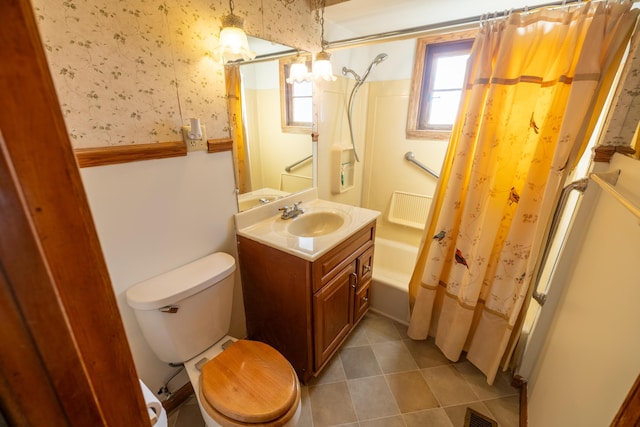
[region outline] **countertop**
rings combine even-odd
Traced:
[[[315,260],[364,227],[379,216],[380,212],[368,209],[317,199],[317,190],[313,188],[303,192],[292,195],[253,209],[235,214],[236,231],[237,235],[242,236],[309,261]],[[299,237],[285,232],[286,225],[298,218],[284,220],[280,218],[281,213],[278,209],[286,205],[293,205],[294,202],[301,202],[300,207],[306,211],[297,218],[309,213],[320,211],[329,211],[338,213],[346,219],[345,223],[337,230],[325,235],[313,237]]]

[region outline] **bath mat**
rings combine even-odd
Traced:
[[[468,407],[465,416],[465,421],[463,427],[498,427],[498,423],[482,414]]]

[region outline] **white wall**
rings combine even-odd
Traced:
[[[233,166],[230,152],[210,154],[200,151],[181,157],[86,168],[81,169],[81,174],[131,349],[139,375],[152,391],[157,391],[161,385],[175,370],[159,360],[148,346],[135,319],[133,311],[126,303],[126,290],[136,283],[162,273],[216,251],[231,253],[237,260],[233,218],[236,208]],[[246,332],[239,274],[236,274],[236,286],[234,296],[231,331],[235,336],[245,336]],[[170,390],[174,391],[188,380],[184,376],[172,381]],[[98,335],[95,339],[105,339]]]
[[[602,426],[610,424],[640,371],[640,334],[637,329],[640,324],[640,282],[637,267],[640,256],[640,225],[638,220],[609,195],[600,190],[595,182],[590,182],[580,214],[590,216],[588,226],[572,230],[566,246],[576,250],[562,256],[559,261],[561,283],[552,282],[551,287],[565,285],[551,326],[544,340],[544,345],[529,379],[528,394],[529,426],[536,427],[573,426]],[[623,170],[615,188],[640,207],[640,161],[616,154],[610,165],[610,170],[619,169]]]

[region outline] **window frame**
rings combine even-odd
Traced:
[[[437,126],[431,129],[420,129],[418,126],[421,112],[426,108],[429,102],[430,96],[423,96],[430,86],[430,82],[433,78],[430,74],[425,61],[428,59],[429,47],[442,46],[449,44],[453,46],[463,42],[473,41],[478,31],[477,27],[476,29],[462,31],[445,34],[440,34],[422,37],[417,40],[416,52],[413,73],[410,90],[406,129],[406,135],[408,139],[417,139],[448,140],[452,130],[447,126]]]
[[[293,104],[292,97],[292,86],[286,82],[289,67],[297,60],[297,57],[291,57],[287,58],[279,59],[280,98],[281,124],[282,132],[289,133],[293,133],[312,134],[313,122],[305,123],[294,122],[290,120],[290,112]],[[311,69],[311,57],[307,55],[302,56],[305,60],[308,69]],[[312,92],[311,97],[313,106],[313,94]]]

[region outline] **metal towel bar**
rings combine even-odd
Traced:
[[[406,160],[415,164],[420,168],[437,179],[439,179],[439,175],[431,169],[422,163],[415,159],[415,154],[412,152],[407,152],[404,157]]]

